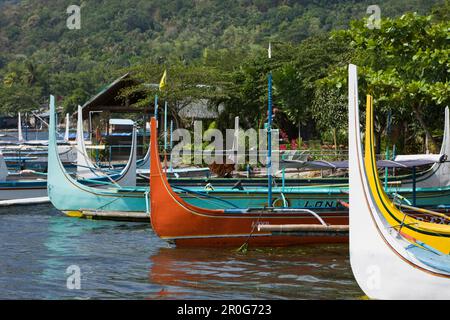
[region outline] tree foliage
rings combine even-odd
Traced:
[[[273,100],[276,113],[275,125],[284,130],[290,138],[315,138],[330,137],[330,132],[345,131],[347,114],[346,91],[346,65],[351,62],[360,66],[360,90],[374,94],[377,111],[377,137],[385,133],[387,113],[392,114],[395,125],[401,128],[398,138],[404,142],[426,135],[433,146],[434,133],[442,128],[443,107],[449,103],[448,73],[449,69],[448,49],[449,11],[448,0],[379,0],[382,11],[381,29],[370,29],[365,26],[366,9],[373,1],[332,0],[203,0],[199,1],[165,0],[113,0],[103,1],[85,0],[81,2],[81,30],[69,30],[66,26],[66,8],[72,2],[64,0],[0,1],[0,113],[14,113],[20,110],[32,110],[47,105],[48,94],[55,94],[66,111],[72,111],[112,80],[128,71],[139,84],[124,91],[123,96],[144,93],[145,98],[137,104],[151,106],[155,93],[168,102],[173,116],[191,102],[208,99],[211,108],[225,107],[226,112],[221,113],[215,124],[220,128],[232,127],[236,116],[240,116],[242,127],[262,127],[267,118],[267,76],[270,71],[273,76]],[[166,91],[159,91],[158,83],[165,68],[168,74]],[[274,47],[272,59],[267,58],[267,46],[270,41]]]
[[[408,13],[398,18],[382,20],[381,29],[368,29],[362,20],[353,22],[350,29],[334,32],[334,37],[349,43],[355,51],[351,61],[360,67],[361,84],[363,91],[372,94],[375,98],[379,122],[383,122],[389,112],[393,115],[394,123],[401,124],[406,122],[414,126],[419,126],[430,142],[431,151],[438,152],[431,133],[435,130],[442,127],[442,122],[436,119],[443,119],[443,108],[448,105],[450,100],[448,77],[450,70],[450,50],[448,46],[448,31],[450,27],[449,20],[435,19],[434,15],[424,16],[413,13]],[[346,67],[337,69],[327,77],[319,81],[318,92],[334,91],[338,89],[342,97],[346,95]],[[332,108],[335,100],[330,98],[330,102],[324,101],[325,109]],[[319,114],[319,121],[326,123],[328,114],[323,119]],[[347,113],[346,111],[336,107],[335,112]],[[382,131],[385,123],[379,126]]]
[[[50,93],[60,96],[67,111],[72,110],[121,73],[123,69],[143,63],[161,64],[176,61],[184,63],[200,60],[217,52],[226,52],[230,49],[240,52],[257,52],[268,45],[269,40],[298,43],[311,36],[316,36],[336,28],[347,27],[350,20],[362,18],[370,1],[346,1],[312,0],[305,1],[285,0],[204,0],[200,1],[166,0],[84,0],[79,3],[81,7],[81,30],[70,30],[66,27],[67,7],[75,3],[65,0],[16,1],[0,1],[0,83],[13,78],[19,103],[12,109],[7,87],[0,94],[0,107],[4,112],[29,108],[29,103],[45,105]],[[427,12],[435,1],[423,0],[380,0],[379,5],[383,7],[383,15],[392,16],[407,10]],[[230,66],[239,64],[241,58],[235,55],[234,60],[224,60],[221,64]],[[25,104],[20,104],[21,96]],[[225,54],[229,59],[233,55]]]

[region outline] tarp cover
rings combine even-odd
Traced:
[[[447,156],[444,154],[418,154],[414,155],[399,155],[395,157],[394,161],[400,161],[419,160],[427,160],[437,162],[442,162],[446,160]]]
[[[282,160],[280,164],[281,169],[283,166],[291,168],[306,169],[312,170],[329,169],[348,169],[348,161],[330,161],[330,162],[322,160],[310,161]],[[422,166],[431,165],[440,161],[434,161],[430,159],[418,159],[414,160],[395,161],[389,160],[377,160],[377,166],[381,168],[407,168],[418,167]]]

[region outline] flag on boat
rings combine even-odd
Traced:
[[[164,90],[164,89],[166,86],[166,81],[167,73],[165,69],[159,84],[159,88],[160,90]]]

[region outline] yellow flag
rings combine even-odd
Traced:
[[[159,89],[162,90],[166,87],[166,78],[167,74],[165,69],[164,72],[160,81],[159,85]]]

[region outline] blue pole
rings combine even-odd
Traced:
[[[267,127],[268,133],[268,150],[267,163],[268,185],[268,206],[271,207],[272,205],[272,174],[271,170],[272,166],[272,158],[271,160],[272,154],[271,138],[272,120],[272,74],[273,73],[269,72],[268,79],[268,123]]]
[[[166,100],[165,102],[164,113],[164,150],[167,150],[167,109],[168,105]]]

